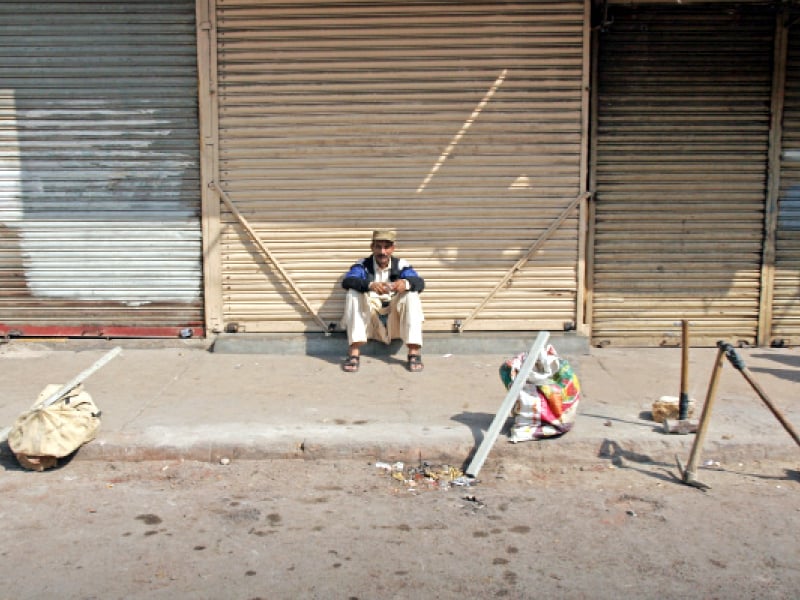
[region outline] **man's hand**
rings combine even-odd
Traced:
[[[388,294],[394,291],[394,284],[389,282],[373,282],[369,284],[369,289],[374,292],[380,294]]]
[[[379,294],[400,293],[407,291],[410,287],[405,280],[401,279],[394,282],[374,282],[370,283],[369,288],[372,291]]]

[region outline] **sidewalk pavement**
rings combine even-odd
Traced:
[[[87,380],[84,386],[103,413],[98,437],[78,450],[77,460],[202,460],[280,458],[318,459],[361,458],[370,461],[438,461],[463,466],[478,446],[507,393],[497,372],[504,359],[530,348],[515,346],[502,353],[425,352],[425,371],[413,374],[404,369],[404,355],[364,355],[359,373],[345,373],[339,368],[343,354],[327,355],[214,352],[208,340],[43,340],[13,339],[0,346],[0,430],[8,426],[32,404],[47,383],[67,383],[117,345],[124,351]],[[573,348],[567,358],[580,379],[583,395],[575,428],[561,438],[512,444],[501,432],[483,468],[499,457],[539,463],[579,465],[604,462],[661,462],[674,469],[676,453],[686,463],[695,435],[664,435],[660,425],[650,420],[651,403],[663,395],[679,395],[681,352],[679,348],[594,348],[578,351]],[[725,361],[701,460],[719,461],[722,465],[763,460],[798,460],[800,449],[738,371]],[[756,380],[796,430],[800,427],[800,349],[752,349],[738,350]],[[689,378],[690,396],[696,400],[695,420],[699,420],[717,348],[692,348],[690,355]],[[3,443],[4,465],[10,452]]]

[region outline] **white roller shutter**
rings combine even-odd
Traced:
[[[193,0],[0,2],[0,333],[19,335],[171,335],[188,326],[202,333],[203,321],[198,146],[195,11]]]
[[[399,237],[396,255],[408,259],[429,283],[424,296],[427,330],[450,330],[455,320],[474,316],[469,328],[499,330],[558,328],[575,321],[578,268],[578,210],[574,207],[549,237],[546,232],[581,193],[584,50],[584,4],[580,2],[284,2],[217,0],[216,18],[221,186],[325,322],[338,321],[343,307],[340,278],[350,263],[368,254],[371,229],[395,226]],[[224,321],[242,331],[301,331],[319,327],[280,274],[263,256],[228,210],[223,210],[222,271]],[[536,245],[530,261],[492,296],[492,291],[516,262]]]
[[[611,7],[600,41],[593,264],[592,332],[594,344],[646,345],[677,344],[680,338],[679,319],[689,319],[693,343],[714,344],[718,339],[755,344],[758,325],[761,257],[764,220],[772,69],[774,17],[768,6],[691,6]]]

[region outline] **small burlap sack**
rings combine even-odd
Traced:
[[[29,410],[19,416],[13,425],[8,437],[8,444],[22,466],[29,469],[39,471],[55,466],[58,459],[69,455],[85,443],[93,439],[100,424],[100,412],[88,393],[78,386],[57,401],[46,407],[41,404],[57,391],[62,384],[48,384],[39,395],[36,401]]]

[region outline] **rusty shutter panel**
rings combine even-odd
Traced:
[[[800,33],[795,27],[789,30],[789,40],[785,89],[782,145],[781,180],[776,245],[775,271],[773,292],[771,342],[778,345],[800,345]]]
[[[680,339],[679,318],[691,320],[693,343],[713,344],[720,339],[755,343],[758,322],[760,269],[764,216],[774,18],[769,8],[723,6],[611,7],[608,28],[600,37],[595,233],[592,320],[593,341],[597,344],[643,345],[676,344]]]
[[[0,135],[3,141],[0,157],[0,332],[27,335],[176,335],[181,328],[192,327],[201,334],[203,324],[197,108],[197,76],[193,0],[149,2],[116,0],[99,2],[0,2]]]
[[[427,330],[450,330],[455,319],[464,319],[580,192],[584,31],[584,3],[543,1],[521,3],[385,2],[217,2],[221,186],[326,322],[338,321],[344,304],[339,281],[349,264],[369,254],[371,228],[394,226],[399,234],[397,256],[408,259],[429,283],[424,295]],[[579,221],[575,210],[533,258],[475,317],[474,329],[514,329],[558,328],[575,319]],[[261,255],[231,214],[223,209],[222,254],[224,319],[246,331],[301,331],[318,327],[279,274]]]

